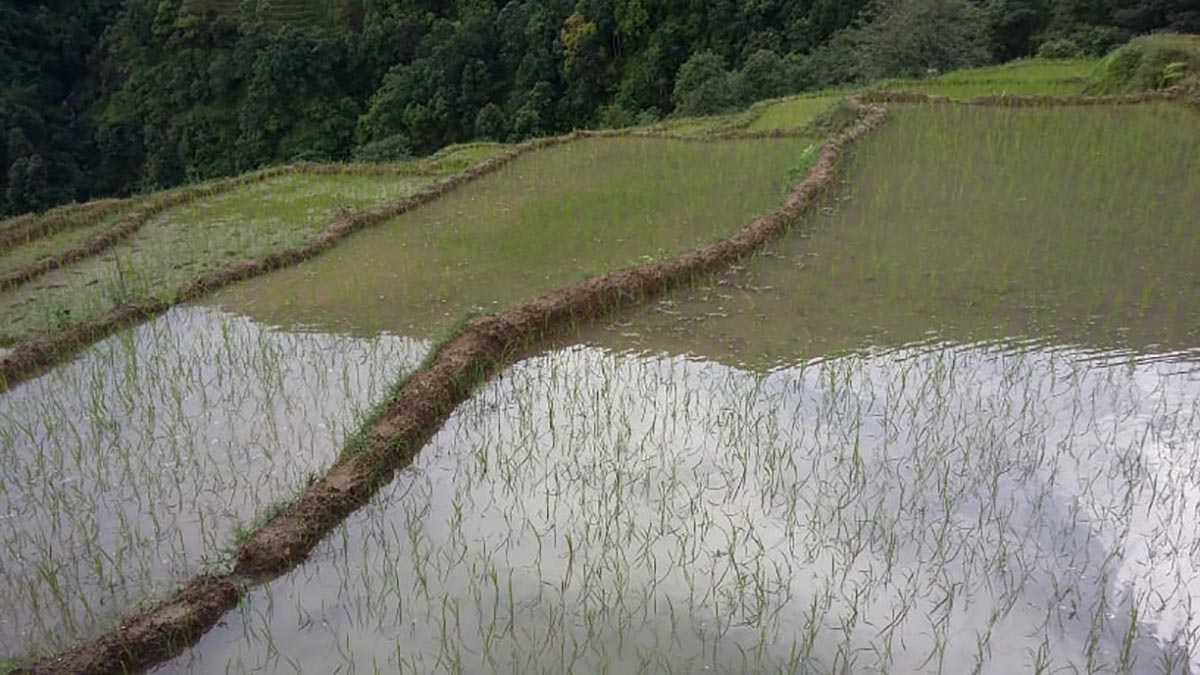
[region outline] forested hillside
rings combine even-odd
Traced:
[[[49,0],[44,3],[0,0],[0,215],[40,209],[62,202],[166,186],[295,159],[388,159],[432,151],[446,144],[476,138],[511,140],[578,127],[623,125],[673,114],[710,113],[759,99],[851,81],[977,65],[1038,53],[1065,56],[1102,54],[1135,34],[1161,29],[1200,33],[1200,11],[1193,0],[592,0]]]

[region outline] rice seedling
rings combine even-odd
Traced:
[[[1200,392],[1193,363],[1136,363],[1067,348],[995,343],[937,343],[815,360],[763,373],[680,357],[635,356],[594,348],[565,349],[514,366],[464,406],[390,489],[328,540],[306,566],[250,595],[239,612],[163,672],[377,669],[406,672],[1028,672],[1038,668],[1102,672],[1180,672],[1195,660],[1189,607],[1199,591],[1188,552],[1198,535],[1190,521],[1173,515],[1196,508],[1189,477],[1200,432]]]
[[[170,298],[190,279],[221,267],[305,242],[339,215],[376,203],[401,198],[429,182],[431,178],[341,174],[327,175],[302,173],[285,175],[194,202],[161,214],[127,240],[102,254],[59,269],[18,288],[0,293],[0,315],[5,319],[4,340],[14,343],[99,316],[116,306],[135,299]]]
[[[1200,118],[1180,106],[1150,105],[1115,108],[992,109],[954,106],[895,107],[891,118],[851,160],[844,183],[800,229],[742,268],[678,293],[636,315],[642,340],[687,353],[767,367],[809,356],[922,341],[932,332],[961,341],[1019,336],[1069,343],[1152,349],[1163,353],[1200,347],[1200,330],[1187,308],[1200,304],[1195,270],[1200,269],[1200,239],[1194,214],[1200,213]],[[613,344],[630,342],[618,329],[593,336]]]
[[[815,97],[801,97],[783,100],[765,107],[759,116],[747,127],[747,131],[761,131],[804,127],[816,121],[820,115],[828,110],[841,100],[841,96],[819,96]]]
[[[759,214],[777,207],[787,187],[808,164],[820,143],[806,139],[701,143],[632,138],[590,138],[523,156],[494,173],[382,226],[363,232],[318,258],[227,290],[214,297],[214,304],[277,325],[303,325],[370,334],[381,330],[415,337],[430,338],[475,307],[493,311],[600,272],[687,250],[731,233]]]
[[[321,546],[308,564],[250,594],[236,614],[161,672],[279,670],[442,672],[1190,672],[1200,666],[1192,609],[1200,595],[1194,561],[1197,453],[1200,442],[1200,336],[1186,311],[1197,291],[1195,116],[1178,108],[999,110],[939,106],[903,109],[856,153],[846,184],[802,230],[745,266],[581,333],[574,342],[511,367],[461,406],[406,471]]]
[[[154,321],[98,343],[74,361],[2,395],[0,405],[0,653],[17,658],[35,650],[59,648],[97,634],[140,603],[157,598],[198,571],[222,565],[237,531],[328,467],[369,408],[402,372],[419,362],[428,345],[388,335],[365,339],[272,330],[208,308],[180,307]]]
[[[113,212],[93,221],[76,227],[64,228],[44,237],[35,238],[4,251],[0,249],[0,274],[17,269],[83,243],[98,233],[112,226],[126,212],[122,210]]]
[[[1091,76],[1099,64],[1099,60],[1085,59],[1055,60],[1051,59],[1031,58],[1014,61],[1000,65],[959,71],[917,80],[905,79],[886,80],[872,85],[880,88],[910,90],[962,99],[994,94],[1070,96],[1083,93]]]

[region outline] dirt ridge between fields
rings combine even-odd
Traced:
[[[327,473],[247,536],[236,551],[234,572],[225,576],[202,575],[193,579],[174,595],[127,618],[117,629],[54,657],[37,660],[16,671],[23,673],[111,673],[143,670],[170,658],[195,642],[237,603],[246,584],[267,582],[301,564],[320,541],[405,466],[472,390],[509,362],[517,352],[580,321],[600,315],[750,255],[768,241],[785,232],[832,184],[844,148],[882,122],[887,111],[881,107],[859,105],[863,116],[854,127],[825,142],[804,180],[790,188],[780,209],[756,219],[734,235],[672,259],[611,272],[553,292],[501,314],[474,318],[438,349],[422,368],[409,377],[365,431],[365,447],[347,452]],[[249,264],[223,272],[214,282],[232,280],[261,267]],[[537,143],[525,150],[588,135],[578,133]],[[196,283],[189,292],[200,294],[211,288],[208,283]],[[341,220],[343,230],[354,226]]]
[[[29,215],[16,218],[0,230],[0,253],[5,253],[20,246],[43,238],[50,235],[87,226],[122,208],[130,202],[126,199],[102,199],[79,204],[73,204],[55,208],[37,216]],[[78,216],[84,216],[79,223],[72,223],[72,219]]]
[[[433,200],[465,183],[496,170],[513,159],[539,148],[565,143],[578,138],[580,134],[562,136],[528,141],[477,163],[465,170],[439,180],[402,199],[375,205],[337,218],[305,244],[286,248],[256,259],[236,264],[198,277],[185,284],[172,300],[150,299],[125,304],[89,321],[21,343],[0,360],[0,394],[33,375],[124,327],[158,316],[177,304],[198,298],[218,288],[308,259],[328,249],[350,234],[379,223]],[[262,171],[269,176],[252,175],[256,181],[295,170],[295,165]]]
[[[12,289],[54,270],[104,252],[137,232],[153,218],[167,210],[230,191],[236,188],[288,175],[378,175],[423,176],[437,175],[435,170],[418,166],[375,164],[319,164],[302,162],[263,169],[238,176],[214,180],[170,190],[156,197],[143,200],[110,227],[98,233],[79,245],[0,275],[0,291]],[[81,205],[68,207],[68,213],[59,218],[32,218],[27,222],[10,228],[0,235],[0,251],[5,250],[5,242],[11,238],[18,245],[55,231],[54,225],[88,207]],[[98,213],[77,226],[86,226],[122,205],[124,200],[105,200],[112,202],[107,209],[97,208]]]

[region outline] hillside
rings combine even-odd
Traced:
[[[677,0],[489,0],[465,2],[301,0],[72,0],[29,12],[6,0],[0,8],[0,216],[37,212],[62,203],[139,193],[296,161],[386,160],[425,155],[451,144],[480,139],[509,142],[576,129],[616,127],[735,110],[755,101],[888,77],[912,77],[1040,55],[1056,58],[1100,57],[1135,34],[1163,30],[1200,32],[1200,16],[1187,0],[1116,0],[1102,4],[1059,0],[833,0],[694,3]]]

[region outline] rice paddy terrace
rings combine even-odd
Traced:
[[[0,657],[17,671],[292,672],[1190,672],[1200,666],[1193,606],[1200,596],[1197,466],[1200,456],[1200,185],[1200,114],[1169,95],[1083,100],[1079,62],[1029,62],[928,80],[769,102],[742,114],[503,146],[471,145],[402,166],[291,167],[154,195],[71,207],[0,223],[0,309],[5,387],[0,400]]]

